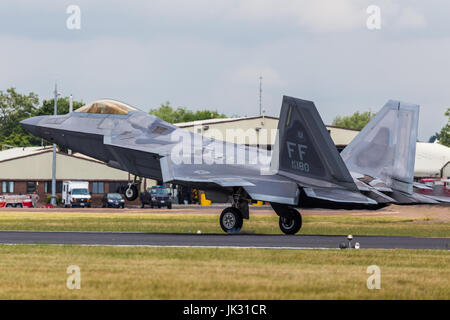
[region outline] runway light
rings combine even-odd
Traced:
[[[201,234],[201,231],[199,230],[197,230],[197,234]]]
[[[352,248],[351,240],[352,242],[353,236],[351,234],[347,236],[348,244],[348,248],[352,249],[350,248]]]
[[[360,247],[360,245],[357,241],[355,244],[355,249],[359,249]]]

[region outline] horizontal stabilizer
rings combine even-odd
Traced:
[[[394,199],[396,199],[399,204],[436,204],[440,202],[424,195],[416,193],[409,194],[398,191],[394,191],[391,195]]]
[[[316,188],[304,188],[305,194],[310,198],[325,200],[335,202],[345,203],[374,205],[378,203],[377,202],[369,198],[358,192],[355,192],[343,189]]]
[[[418,189],[425,190],[433,190],[433,188],[424,184],[418,182],[414,182],[413,185],[413,187]]]

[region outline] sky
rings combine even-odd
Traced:
[[[325,123],[330,124],[336,115],[350,115],[356,111],[376,112],[390,99],[420,104],[419,139],[425,141],[446,124],[445,110],[450,107],[449,79],[450,75],[450,2],[442,0],[419,1],[415,0],[162,0],[147,1],[2,0],[0,4],[0,91],[12,87],[23,93],[34,92],[44,99],[51,98],[56,80],[63,97],[73,93],[74,99],[88,102],[103,98],[111,98],[126,102],[143,110],[150,110],[169,100],[173,107],[183,106],[193,110],[212,109],[228,115],[251,116],[259,114],[259,77],[262,76],[262,106],[267,115],[278,116],[283,94],[314,101]],[[368,20],[373,22],[373,6],[379,9],[379,28],[367,28]],[[77,5],[81,13],[77,21],[69,7]],[[80,29],[67,27],[75,25],[78,20]]]

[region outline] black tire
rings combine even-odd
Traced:
[[[161,207],[161,205],[158,205],[158,209],[162,208]]]
[[[280,216],[279,219],[279,226],[282,232],[288,235],[293,235],[295,234],[301,229],[302,225],[302,219],[301,215],[296,209],[290,208],[290,214],[289,214],[285,216]]]
[[[141,208],[145,208],[145,204],[143,203],[141,203]]]
[[[172,209],[172,204],[170,204],[166,207],[169,209]]]
[[[129,201],[134,201],[138,196],[138,190],[136,186],[134,185],[132,185],[132,186],[126,189],[125,188],[124,194],[125,198]]]
[[[243,216],[241,212],[237,208],[231,207],[227,207],[229,208],[224,209],[221,214],[220,217],[220,225],[223,231],[227,233],[238,233],[242,227],[243,225]]]

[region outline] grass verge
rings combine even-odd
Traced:
[[[127,247],[101,247],[37,245],[0,245],[0,299],[448,299],[450,295],[450,255],[448,251],[428,250],[301,250],[165,248]],[[69,265],[78,265],[81,270],[81,290],[69,290],[66,286],[67,275],[66,270]],[[369,276],[366,272],[369,265],[378,265],[381,270],[381,290],[369,290],[365,284]]]
[[[100,231],[123,232],[147,232],[182,233],[195,232],[200,229],[202,233],[223,233],[219,225],[219,216],[206,214],[179,214],[175,213],[159,214],[109,213],[48,212],[6,212],[0,212],[0,230],[28,230],[51,231]],[[450,237],[450,222],[436,222],[427,218],[372,217],[347,215],[343,216],[312,216],[304,215],[303,220],[303,226],[299,234],[345,235],[349,234],[360,235],[387,235],[430,237]],[[281,234],[278,225],[278,217],[274,215],[261,215],[253,214],[250,220],[245,220],[242,232],[250,233]]]

